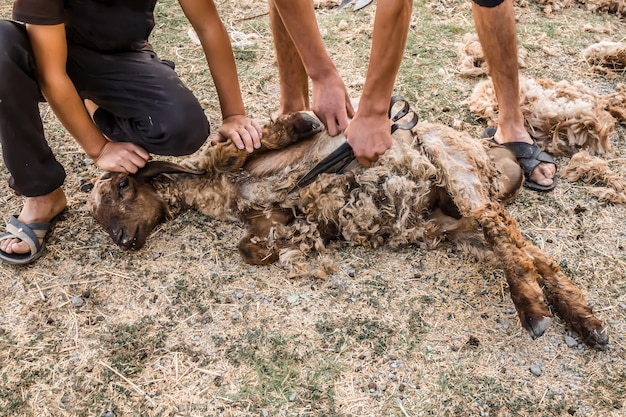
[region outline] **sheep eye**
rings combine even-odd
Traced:
[[[127,178],[125,178],[117,184],[117,191],[122,199],[123,198],[125,194],[128,194],[128,190],[130,183]]]

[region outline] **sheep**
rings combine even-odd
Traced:
[[[590,345],[601,349],[609,342],[606,327],[593,313],[582,293],[540,249],[524,240],[515,221],[502,206],[516,197],[524,178],[512,154],[503,148],[485,141],[474,140],[467,134],[442,125],[420,122],[410,131],[396,130],[392,147],[372,167],[365,169],[355,162],[342,174],[322,174],[310,185],[290,191],[299,177],[346,139],[341,136],[330,137],[314,114],[302,112],[281,116],[265,126],[261,149],[252,154],[240,151],[230,142],[209,147],[201,154],[185,159],[180,164],[164,161],[152,162],[135,175],[105,173],[96,182],[88,200],[89,211],[121,248],[139,250],[152,229],[161,222],[191,207],[218,220],[245,222],[249,229],[238,245],[244,262],[263,265],[278,262],[298,274],[306,267],[306,257],[312,250],[323,251],[330,240],[376,248],[385,245],[393,247],[423,243],[433,246],[447,238],[470,250],[483,251],[489,249],[505,271],[511,295],[521,323],[533,339],[542,335],[550,324],[552,316],[548,304]]]

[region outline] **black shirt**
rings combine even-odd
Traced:
[[[157,0],[15,0],[13,6],[13,18],[18,21],[36,25],[52,25],[65,23],[67,38],[71,42],[101,51],[109,52],[135,50],[151,50],[148,40],[150,34],[154,26],[154,8]]]

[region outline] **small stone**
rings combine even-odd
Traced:
[[[578,342],[572,337],[568,335],[564,335],[564,340],[568,347],[572,348],[577,346],[578,344]]]
[[[80,185],[79,190],[82,192],[87,193],[91,192],[94,187],[94,186],[91,182],[87,182]]]
[[[115,417],[115,413],[113,411],[109,411],[107,412],[102,416],[105,417]]]
[[[291,393],[289,397],[288,396],[288,401],[292,402],[296,399],[296,395],[295,393]]]
[[[467,342],[466,341],[466,345],[473,347],[477,347],[481,344],[480,343],[479,339],[472,335],[471,334]]]
[[[72,296],[71,299],[71,303],[73,307],[78,308],[82,307],[84,304],[84,302],[82,298],[78,296]]]
[[[542,374],[541,367],[540,369],[539,365],[533,364],[529,368],[532,374],[538,377]]]

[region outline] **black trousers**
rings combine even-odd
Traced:
[[[81,97],[95,102],[100,108],[94,113],[94,120],[98,128],[111,140],[135,143],[153,154],[178,156],[193,153],[205,142],[210,132],[209,123],[198,101],[183,84],[174,71],[172,63],[160,60],[152,51],[134,51],[114,53],[103,53],[68,42],[67,72]],[[64,169],[54,156],[45,138],[38,105],[43,99],[36,78],[35,63],[25,27],[15,22],[0,20],[0,141],[6,166],[10,174],[9,185],[17,192],[28,197],[39,196],[53,191],[62,185],[66,175]]]

